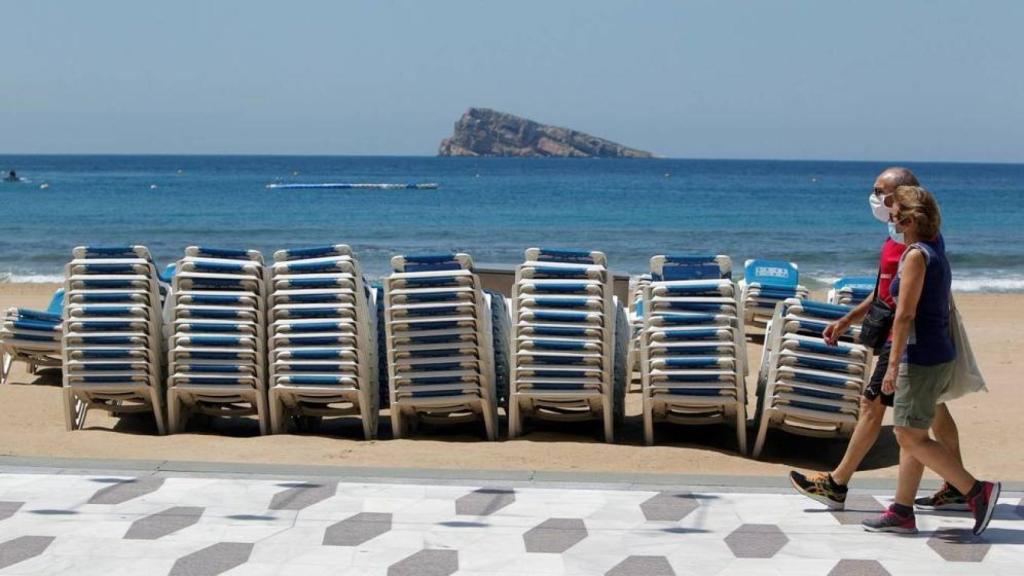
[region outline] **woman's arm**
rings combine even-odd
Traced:
[[[866,315],[875,298],[877,288],[872,290],[870,295],[842,317],[828,324],[823,333],[823,338],[827,344],[834,346],[838,343],[838,339],[848,330],[851,324],[860,320]]]
[[[926,263],[924,254],[920,250],[914,249],[907,254],[900,277],[899,293],[892,330],[892,341],[888,367],[883,383],[883,392],[890,393],[894,392],[896,375],[908,342],[910,327],[916,315],[916,311],[922,290],[926,271]]]

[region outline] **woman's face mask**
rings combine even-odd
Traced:
[[[886,223],[890,223],[890,208],[885,205],[883,196],[872,192],[869,197],[869,204],[874,217],[881,222]]]

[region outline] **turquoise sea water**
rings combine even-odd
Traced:
[[[0,169],[15,168],[27,182],[0,185],[0,277],[12,281],[55,279],[76,244],[146,244],[160,262],[173,261],[188,244],[257,248],[268,254],[279,248],[340,242],[352,245],[368,274],[385,274],[392,254],[449,250],[468,251],[478,263],[518,263],[525,248],[536,245],[604,250],[614,269],[636,274],[646,271],[649,256],[659,253],[726,253],[740,266],[747,257],[787,259],[799,264],[804,282],[815,285],[845,274],[871,274],[886,228],[871,217],[867,200],[874,177],[886,164],[867,162],[454,158],[409,157],[0,156]],[[1024,291],[1024,165],[942,164],[914,163],[909,165],[942,203],[945,233],[958,290]],[[439,190],[269,190],[270,182],[411,182],[438,182]]]

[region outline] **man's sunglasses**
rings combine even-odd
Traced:
[[[882,198],[884,206],[891,207],[893,202],[893,194],[887,193],[882,188],[874,187],[873,190],[873,194],[878,197]]]

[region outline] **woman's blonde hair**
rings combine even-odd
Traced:
[[[921,237],[927,239],[933,238],[939,234],[941,226],[941,213],[937,202],[932,194],[921,186],[900,186],[895,190],[894,197],[895,203],[899,208],[894,220],[900,222],[910,218],[916,225],[916,230]]]

